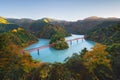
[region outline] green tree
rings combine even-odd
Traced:
[[[110,73],[111,71],[111,63],[110,65],[111,60],[108,58],[109,54],[106,50],[106,46],[105,45],[97,44],[92,48],[92,50],[85,53],[87,54],[84,54],[83,58],[82,56],[83,63],[89,71],[91,74],[92,72],[93,77],[94,75],[93,79],[98,79],[98,77],[96,76],[99,76],[94,73],[95,71],[98,67],[98,66],[102,66],[101,65],[106,67],[106,70],[108,67]],[[109,73],[106,72],[106,74],[104,70],[103,70],[104,71],[102,75],[110,80],[111,78],[112,80],[112,78]],[[104,67],[100,67],[101,69],[102,72],[102,68],[104,68]],[[106,79],[101,79],[104,80]],[[99,75],[101,75],[100,73]]]
[[[63,64],[59,63],[56,63],[52,64],[52,66],[51,71],[49,75],[49,79],[47,80],[68,80],[72,79],[71,76],[71,72],[66,68],[65,68]]]
[[[50,42],[50,44],[54,44],[53,48],[60,50],[63,49],[67,49],[69,47],[66,41],[65,40],[64,35],[62,33],[58,32],[57,32],[51,37]]]

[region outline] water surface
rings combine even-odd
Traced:
[[[76,41],[72,41],[72,45],[70,45],[70,42],[68,42],[69,46],[69,48],[64,50],[56,50],[50,47],[43,49],[40,50],[38,55],[38,51],[37,50],[35,51],[30,52],[30,56],[31,55],[33,59],[35,59],[39,60],[43,62],[52,62],[50,63],[57,62],[64,62],[64,60],[68,57],[72,56],[73,53],[79,53],[82,49],[87,48],[89,50],[93,47],[95,43],[92,41],[82,40],[78,40],[78,44],[77,41],[75,40]],[[40,40],[36,43],[29,46],[30,47],[25,48],[26,50],[29,49],[38,47],[46,45],[50,44],[49,43],[49,39],[38,39]],[[74,39],[75,38],[82,37],[85,35],[75,35],[73,34],[72,36],[68,37],[66,37],[66,40]]]

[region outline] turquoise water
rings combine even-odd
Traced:
[[[92,41],[83,40],[82,42],[82,40],[78,40],[78,44],[76,40],[74,41],[72,41],[72,45],[70,45],[70,42],[68,42],[69,46],[69,48],[65,50],[56,50],[50,47],[43,49],[40,50],[38,55],[38,51],[37,50],[32,52],[30,52],[30,56],[31,55],[33,59],[35,59],[39,60],[43,62],[52,62],[50,63],[59,62],[64,62],[65,58],[72,56],[73,53],[79,53],[82,49],[86,47],[89,51],[94,45],[96,43]],[[39,39],[39,41],[37,43],[33,44],[26,48],[25,49],[25,50],[38,47],[42,46],[47,45],[49,44],[49,40],[47,39]],[[72,36],[68,37],[66,37],[66,40],[72,39],[80,37],[82,37],[85,35],[75,35],[73,34]]]

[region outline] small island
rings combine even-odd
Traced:
[[[57,32],[51,37],[49,45],[50,44],[54,44],[54,46],[51,46],[54,48],[58,50],[61,50],[69,48],[69,47],[66,41],[65,42],[65,37],[61,34],[63,33]]]

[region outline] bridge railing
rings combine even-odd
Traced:
[[[47,45],[45,46],[41,46],[36,48],[28,49],[30,50],[26,50],[24,51],[31,52],[37,50],[44,49],[45,48],[52,47],[56,44],[54,43],[52,44]],[[75,40],[84,39],[84,37],[80,37],[82,38],[76,38],[69,40],[65,40],[68,42],[70,42]]]

